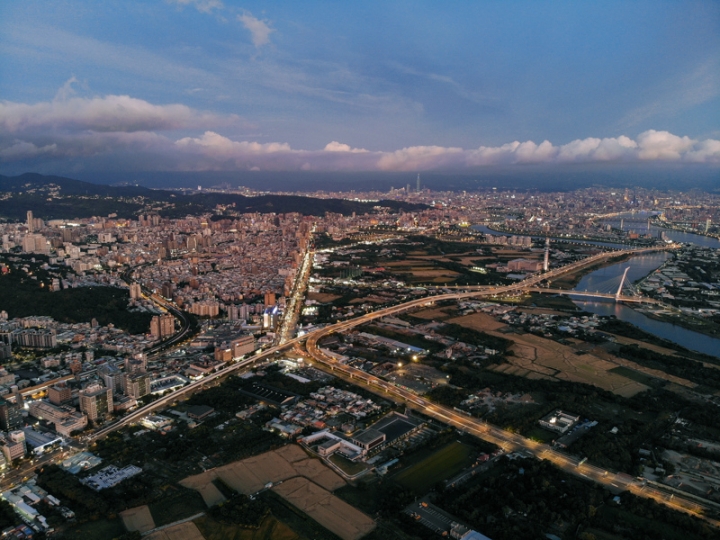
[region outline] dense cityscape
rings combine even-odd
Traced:
[[[202,514],[197,526],[207,535],[215,526],[287,527],[301,536],[326,530],[340,538],[385,538],[394,529],[429,538],[448,533],[456,538],[510,538],[543,532],[560,538],[569,527],[616,534],[631,523],[622,521],[623,508],[653,504],[666,524],[705,537],[719,523],[716,460],[720,441],[713,422],[719,405],[720,257],[714,195],[606,188],[542,194],[497,189],[472,193],[436,192],[416,184],[384,193],[281,193],[312,201],[335,198],[375,203],[385,199],[422,206],[398,211],[378,204],[366,213],[228,213],[226,208],[178,219],[142,208],[136,218],[114,215],[50,220],[27,209],[25,221],[0,223],[0,442],[7,533],[70,537],[77,531],[107,529],[108,536],[186,526]],[[463,496],[503,477],[512,486],[523,469],[557,487],[558,476],[573,485],[573,497],[589,497],[625,525],[609,525],[605,518],[559,512],[552,518],[531,502],[506,501],[492,521],[478,519],[462,508]],[[318,525],[299,524],[277,506],[294,505]],[[690,342],[664,335],[651,325],[666,324],[690,336]],[[63,186],[50,180],[41,191],[63,199]],[[633,324],[612,306],[616,303],[650,325]],[[99,523],[98,508],[121,517]],[[169,493],[157,487],[172,483],[185,491]],[[242,187],[227,192],[263,196]],[[372,501],[359,501],[362,493],[377,493]],[[201,442],[213,440],[211,452]]]
[[[720,537],[720,4],[717,0],[592,2],[371,0],[363,2],[268,2],[257,0],[25,0],[0,2],[0,540],[712,540]]]

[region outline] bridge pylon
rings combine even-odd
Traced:
[[[621,281],[615,296],[615,300],[619,302],[621,295],[622,297],[622,291],[626,278],[628,272],[630,268],[631,267],[626,267],[623,274]]]

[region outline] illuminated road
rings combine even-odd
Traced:
[[[407,405],[432,418],[495,444],[509,452],[523,451],[540,459],[546,459],[565,471],[620,491],[627,490],[636,495],[650,498],[678,510],[699,516],[711,524],[720,528],[720,522],[702,514],[713,508],[708,504],[701,504],[679,495],[670,494],[652,486],[648,486],[628,475],[605,470],[588,463],[582,463],[576,458],[561,453],[546,445],[486,423],[478,419],[431,402],[426,399],[358,369],[342,364],[319,349],[317,344],[320,339],[335,332],[341,332],[376,319],[440,301],[479,297],[490,297],[515,293],[525,290],[543,280],[577,270],[590,264],[622,254],[652,251],[657,249],[642,249],[600,254],[545,273],[534,276],[515,284],[432,296],[418,299],[372,312],[347,321],[343,321],[314,331],[300,338],[290,339],[246,359],[228,364],[224,368],[163,397],[121,418],[84,439],[89,443],[140,419],[151,412],[170,405],[184,395],[199,390],[222,377],[271,359],[280,352],[297,346],[305,340],[307,352],[326,370],[365,386],[374,392]]]

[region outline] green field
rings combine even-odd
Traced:
[[[547,443],[558,437],[556,433],[546,430],[538,426],[534,426],[534,427],[524,434],[528,438],[544,443]]]
[[[351,461],[337,454],[333,454],[330,458],[332,462],[350,476],[353,476],[360,473],[368,468],[364,463],[360,463]]]
[[[470,464],[469,459],[471,452],[471,448],[459,442],[453,442],[416,464],[399,472],[393,479],[401,485],[419,493],[423,493],[439,482],[451,477]]]
[[[203,536],[207,540],[296,540],[300,537],[286,525],[280,522],[272,516],[266,517],[257,529],[251,528],[245,528],[238,525],[223,524],[205,516],[194,521]]]
[[[127,532],[120,518],[116,518],[111,520],[100,520],[87,522],[71,529],[66,532],[64,538],[71,540],[103,540],[112,539],[121,536]]]
[[[617,374],[650,387],[656,387],[664,381],[623,366],[618,366],[608,371]]]
[[[207,508],[201,496],[196,490],[184,489],[176,495],[164,498],[149,504],[149,508],[154,520],[156,526],[162,526],[197,514],[206,511]]]

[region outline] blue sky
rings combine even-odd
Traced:
[[[533,163],[655,161],[720,162],[720,2],[561,1],[331,2],[195,0],[95,1],[9,0],[0,4],[0,170],[70,171],[85,168],[125,167],[139,169],[192,170],[302,169],[311,170],[470,170],[487,165]]]

